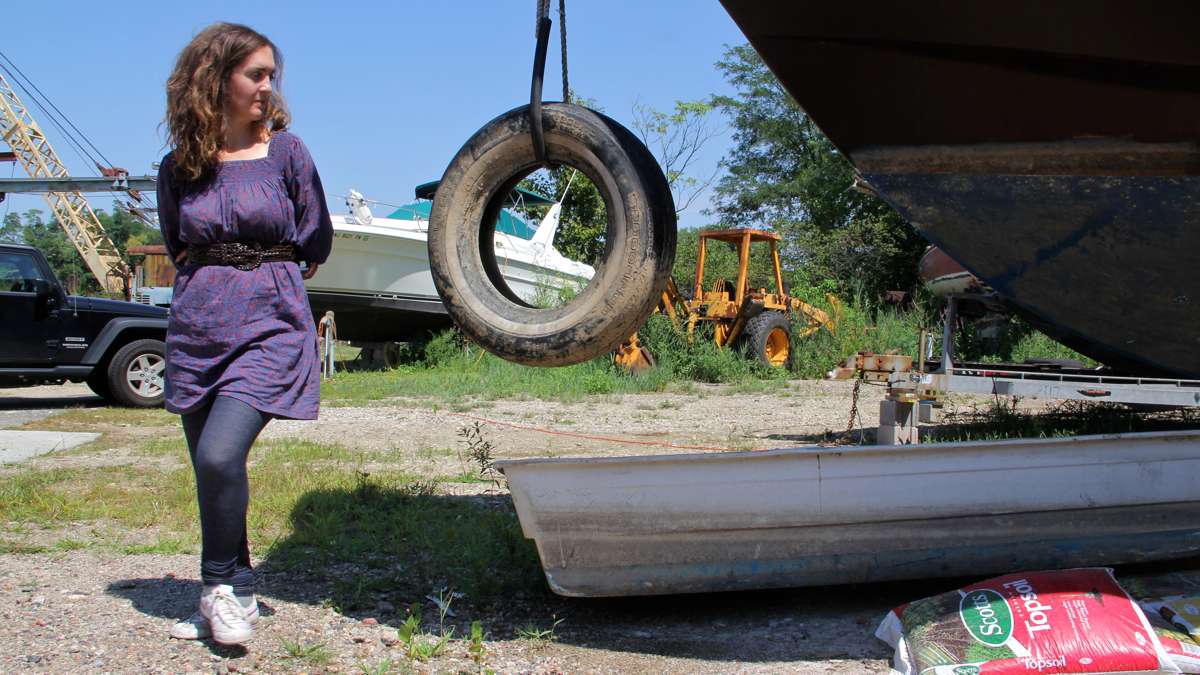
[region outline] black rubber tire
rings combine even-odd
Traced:
[[[747,347],[752,355],[758,359],[761,364],[768,367],[787,367],[787,358],[782,364],[772,363],[768,350],[768,341],[771,333],[777,329],[782,329],[787,336],[789,353],[790,358],[791,327],[789,318],[785,313],[777,311],[765,311],[749,320],[744,329],[744,334]]]
[[[107,363],[99,363],[85,381],[89,388],[98,396],[108,401],[112,401],[112,393],[109,387],[108,380]]]
[[[675,254],[676,216],[669,186],[652,154],[633,134],[608,117],[579,106],[551,102],[542,107],[547,154],[552,162],[573,166],[589,177],[603,196],[609,220],[604,256],[597,264],[594,278],[572,301],[558,308],[538,309],[525,304],[504,282],[493,249],[495,220],[509,192],[524,177],[539,166],[532,146],[526,105],[510,111],[489,122],[462,147],[445,171],[433,203],[428,236],[430,264],[435,285],[452,319],[469,339],[502,358],[529,365],[560,366],[582,362],[611,352],[634,332],[655,309],[671,271]]]
[[[108,382],[112,400],[122,405],[133,407],[145,408],[161,406],[166,396],[162,386],[164,377],[160,368],[160,379],[157,387],[149,386],[155,392],[151,395],[145,395],[131,385],[127,377],[130,366],[141,358],[165,365],[165,346],[162,341],[153,339],[139,339],[126,344],[117,351],[110,360],[107,368]]]
[[[381,367],[385,370],[393,370],[401,366],[403,362],[404,346],[401,342],[384,342],[381,351],[380,349],[379,356]]]

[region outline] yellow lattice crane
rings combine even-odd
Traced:
[[[45,198],[56,219],[105,292],[126,294],[130,270],[88,203],[79,191],[65,192],[45,192]],[[69,178],[69,173],[38,125],[4,76],[0,73],[0,138],[10,147],[30,178],[61,179]]]

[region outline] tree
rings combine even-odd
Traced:
[[[604,250],[608,220],[604,201],[597,188],[585,174],[567,166],[561,166],[550,169],[539,170],[521,182],[520,187],[545,195],[555,200],[563,199],[559,225],[553,243],[554,247],[567,258],[592,265],[598,261]],[[543,218],[549,207],[544,205],[518,208],[523,215],[536,223]]]
[[[23,228],[20,216],[16,213],[9,213],[6,214],[0,226],[0,242],[18,244],[23,242]]]
[[[711,228],[683,229],[678,232],[676,254],[672,275],[681,292],[690,297],[695,289],[695,276],[700,232]],[[710,240],[706,246],[706,261],[702,289],[712,291],[717,279],[723,279],[732,286],[737,281],[739,262],[736,246],[728,243]],[[751,288],[765,288],[775,292],[774,265],[767,244],[752,244],[748,267],[748,283]]]
[[[39,249],[46,258],[57,278],[73,293],[100,293],[100,286],[56,220],[45,221],[41,211],[32,208],[20,216],[8,213],[0,230],[0,240],[27,244]],[[95,211],[97,218],[122,256],[128,263],[127,246],[150,243],[162,243],[161,234],[158,229],[149,227],[114,203],[112,215],[101,209]]]
[[[101,290],[98,282],[93,277],[78,253],[56,221],[45,221],[41,211],[32,209],[23,213],[22,236],[23,243],[37,248],[45,257],[59,281],[72,293],[97,293]]]
[[[633,124],[642,141],[655,155],[671,188],[677,215],[686,210],[713,182],[719,171],[718,166],[706,177],[696,177],[689,173],[701,149],[710,141],[722,132],[711,124],[712,103],[705,101],[676,101],[672,112],[664,113],[637,102],[633,108],[634,115]]]
[[[717,66],[737,91],[737,96],[717,96],[712,103],[729,118],[733,131],[733,146],[722,163],[727,172],[716,184],[713,213],[724,227],[756,227],[778,231],[785,243],[781,252],[792,278],[822,281],[829,278],[843,295],[859,292],[872,302],[889,289],[911,290],[916,284],[916,264],[925,242],[881,199],[853,190],[854,168],[787,93],[749,44],[729,48]]]
[[[603,254],[605,248],[608,219],[603,197],[590,179],[583,173],[570,166],[559,166],[536,171],[521,181],[519,187],[547,196],[554,200],[562,199],[560,218],[552,245],[566,258],[594,266]],[[516,210],[536,225],[548,212],[549,206],[519,206]],[[594,99],[581,98],[572,90],[568,101],[598,111],[604,111]]]

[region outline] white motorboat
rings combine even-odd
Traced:
[[[429,268],[427,242],[428,218],[432,202],[424,199],[395,209],[386,218],[373,215],[368,200],[352,189],[347,199],[349,214],[333,216],[334,236],[332,254],[306,286],[314,314],[319,317],[329,310],[334,310],[340,339],[368,342],[401,341],[452,325],[434,286]],[[516,295],[536,307],[551,303],[565,290],[568,294],[582,289],[595,273],[591,266],[565,258],[552,244],[563,204],[524,190],[517,190],[513,199],[529,205],[549,205],[549,210],[535,229],[508,209],[502,210],[495,232],[495,253],[505,280]],[[418,186],[418,195],[432,195],[436,184]]]

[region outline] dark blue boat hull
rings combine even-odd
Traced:
[[[1067,345],[1108,365],[1132,371],[1200,378],[1200,267],[1194,257],[1200,244],[1200,177],[967,176],[944,174],[866,174],[866,179],[923,235],[986,282],[1039,326]]]
[[[1012,0],[1001,2],[897,2],[866,0],[850,4],[816,0],[721,0],[725,7],[787,90],[856,167],[865,181],[922,233],[1056,339],[1110,366],[1141,373],[1200,379],[1200,92],[1200,3],[1178,0],[1149,3],[1121,0]]]

